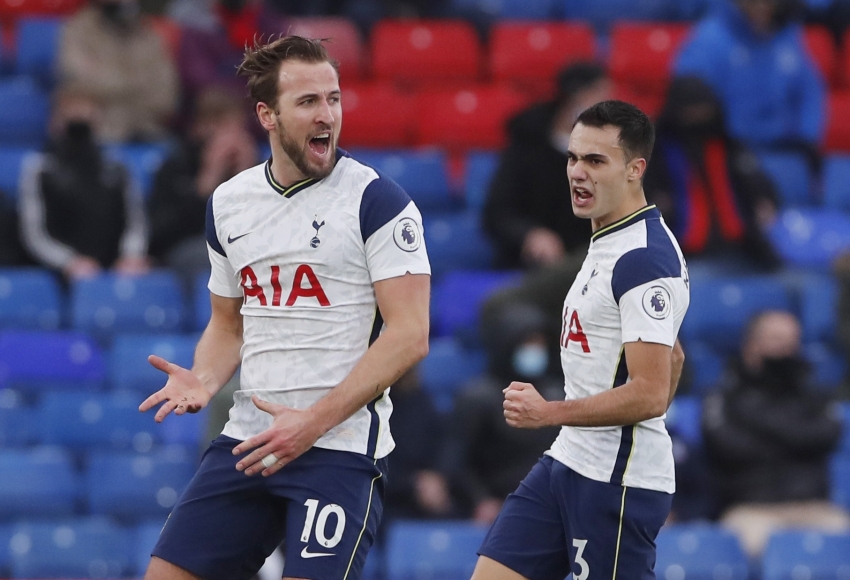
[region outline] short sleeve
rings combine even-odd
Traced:
[[[224,297],[236,298],[244,296],[243,295],[235,273],[228,259],[217,252],[208,243],[208,251],[211,267],[211,273],[208,285],[209,290],[214,294]]]
[[[676,341],[677,327],[674,315],[680,282],[672,278],[661,278],[637,286],[626,292],[620,299],[620,314],[623,344],[638,341],[663,344],[672,347]]]
[[[416,274],[431,274],[430,266],[425,245],[421,214],[407,194],[396,184],[390,180],[382,177],[371,182],[364,192],[360,214],[361,230],[365,246],[367,265],[373,282],[401,276],[407,273]]]
[[[242,296],[236,275],[219,240],[215,225],[215,218],[213,204],[214,194],[208,199],[206,211],[205,234],[211,268],[211,275],[207,286],[211,292],[219,296],[236,298]]]

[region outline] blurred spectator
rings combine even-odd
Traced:
[[[781,262],[763,231],[775,220],[777,200],[771,180],[761,171],[757,156],[742,143],[728,135],[723,125],[722,109],[711,88],[698,77],[677,77],[671,82],[665,105],[656,124],[657,136],[651,164],[645,177],[644,187],[649,201],[659,207],[667,224],[680,242],[692,274],[704,263],[716,267],[717,273],[732,271],[745,272],[753,269],[770,270],[779,267]]]
[[[509,145],[503,153],[492,179],[483,212],[484,228],[495,243],[498,254],[498,266],[505,268],[532,267],[557,264],[570,252],[583,253],[589,241],[591,231],[589,221],[576,218],[572,210],[566,173],[566,153],[573,123],[580,112],[589,106],[610,97],[611,84],[602,65],[579,62],[562,71],[557,80],[558,94],[554,100],[536,105],[518,114],[508,122]]]
[[[151,140],[166,137],[168,124],[176,110],[179,96],[178,80],[174,64],[161,38],[147,22],[140,17],[136,0],[92,0],[90,4],[70,19],[64,27],[59,46],[59,69],[61,86],[81,87],[97,98],[103,110],[103,117],[100,137],[106,141]]]
[[[558,434],[558,428],[524,430],[508,427],[503,414],[503,390],[513,381],[531,382],[546,399],[551,400],[563,399],[563,381],[547,373],[550,366],[549,355],[545,340],[543,314],[535,307],[519,304],[503,311],[495,326],[482,328],[488,359],[488,372],[464,388],[456,397],[454,410],[448,422],[443,467],[451,480],[453,491],[476,522],[484,524],[492,523],[499,511],[506,496],[514,490]]]
[[[838,326],[838,337],[840,342],[843,347],[846,361],[850,361],[850,251],[845,251],[836,260],[834,266],[837,281],[839,285],[839,300],[837,316]],[[850,375],[845,380],[845,387],[850,389]]]
[[[104,157],[99,146],[100,114],[103,110],[97,100],[87,93],[71,88],[57,92],[51,124],[51,139],[45,151],[27,157],[22,170],[19,209],[23,242],[32,255],[43,265],[61,272],[70,279],[93,276],[103,269],[113,267],[126,274],[142,273],[148,269],[146,220],[140,191],[123,166]]]
[[[731,370],[726,388],[704,400],[703,431],[722,511],[721,522],[739,536],[746,551],[754,557],[760,554],[770,534],[777,530],[795,527],[814,528],[834,532],[850,530],[850,516],[839,507],[828,502],[829,488],[828,460],[840,437],[842,428],[838,406],[827,393],[806,389],[807,364],[802,360],[800,346],[801,328],[797,319],[788,312],[770,311],[757,315],[749,322],[739,360]]]
[[[388,522],[393,519],[410,518],[444,518],[453,514],[453,507],[446,478],[438,469],[438,461],[442,446],[443,434],[441,420],[429,395],[421,389],[416,366],[399,379],[392,387],[393,412],[389,420],[396,447],[389,457],[389,467],[391,475],[388,480],[383,521]]]
[[[807,156],[814,169],[819,168],[819,147],[824,134],[826,102],[824,82],[806,49],[801,26],[794,23],[794,0],[726,0],[715,14],[697,25],[691,38],[684,44],[675,66],[676,75],[698,75],[710,84],[723,103],[726,122],[731,136],[757,148],[797,151]]]
[[[156,175],[149,204],[151,228],[150,255],[176,271],[190,285],[200,272],[209,270],[207,247],[204,233],[207,200],[218,185],[259,162],[257,145],[247,130],[247,118],[243,101],[220,89],[212,88],[205,91],[198,99],[191,127],[173,155],[167,159]]]

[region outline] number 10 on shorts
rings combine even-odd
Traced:
[[[345,526],[345,512],[338,504],[329,504],[318,510],[319,501],[315,499],[307,499],[304,504],[307,508],[307,512],[304,527],[300,538],[302,542],[308,543],[315,522],[315,535],[316,539],[320,545],[326,548],[333,548],[341,541]],[[336,515],[336,526],[333,535],[329,538],[325,535],[328,520],[331,515]]]

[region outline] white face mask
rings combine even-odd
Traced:
[[[570,137],[571,133],[567,132],[553,131],[550,136],[551,145],[558,151],[563,154],[566,154],[569,148]]]
[[[547,350],[542,344],[527,344],[518,348],[514,353],[512,362],[514,371],[525,377],[534,378],[542,376],[545,372],[548,366],[549,359]]]

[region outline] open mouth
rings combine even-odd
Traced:
[[[575,201],[580,204],[586,203],[594,197],[589,191],[582,187],[574,186],[572,190],[574,202]]]
[[[330,148],[331,137],[329,132],[325,132],[317,135],[310,139],[309,144],[310,149],[319,156],[323,156],[327,154]]]

